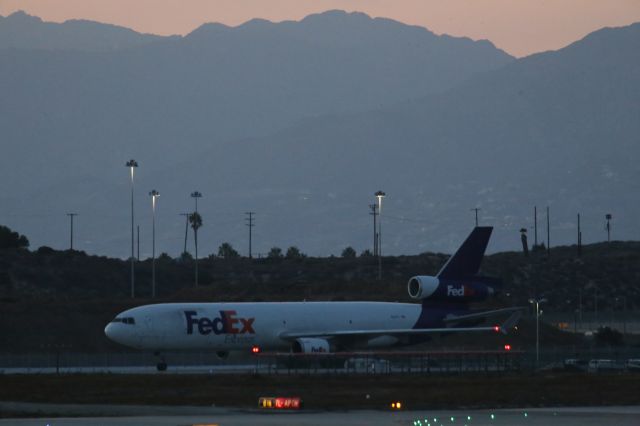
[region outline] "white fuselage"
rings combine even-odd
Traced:
[[[122,312],[104,329],[109,338],[121,344],[141,349],[162,350],[187,349],[205,349],[220,351],[248,350],[254,346],[267,350],[285,350],[291,348],[291,340],[282,337],[294,334],[320,335],[335,330],[351,331],[411,329],[417,323],[422,308],[420,304],[377,302],[261,302],[257,303],[172,303],[141,306]],[[386,341],[379,337],[371,339],[371,347]],[[389,344],[398,340],[390,337]]]

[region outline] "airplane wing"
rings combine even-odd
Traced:
[[[493,326],[473,327],[460,327],[452,326],[437,328],[401,329],[379,329],[357,330],[312,331],[299,333],[293,332],[282,332],[279,337],[285,340],[294,340],[298,338],[310,338],[314,337],[321,338],[344,337],[372,337],[384,335],[414,335],[436,333],[469,332],[485,332],[489,331],[506,333],[517,322],[525,308],[507,308],[446,318],[445,322],[451,324],[462,321],[493,317],[499,315],[507,313],[512,313],[502,324]]]
[[[353,337],[389,335],[403,335],[458,332],[487,331],[496,331],[495,327],[444,327],[442,328],[408,329],[388,329],[352,330],[344,330],[328,331],[314,332],[292,333],[287,332],[281,333],[279,337],[285,340],[291,340],[299,338],[308,338],[315,337],[322,338],[354,336]]]

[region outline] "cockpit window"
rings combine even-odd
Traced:
[[[110,322],[114,323],[118,323],[120,322],[126,324],[135,324],[135,319],[132,317],[116,317]]]

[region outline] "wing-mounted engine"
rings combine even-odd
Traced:
[[[408,291],[409,295],[412,299],[440,301],[462,302],[479,301],[483,300],[498,292],[499,287],[499,281],[494,279],[475,277],[467,279],[458,279],[452,280],[429,276],[415,276],[410,279],[408,283]]]
[[[293,342],[292,349],[294,353],[326,353],[330,352],[330,346],[329,342],[325,339],[319,338],[298,338]]]

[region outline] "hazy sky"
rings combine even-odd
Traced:
[[[5,16],[20,9],[49,21],[60,22],[69,19],[86,19],[121,25],[138,31],[159,34],[185,34],[206,22],[219,22],[234,26],[256,17],[273,21],[298,20],[309,14],[332,9],[364,12],[375,17],[388,17],[402,22],[424,26],[437,33],[491,40],[497,46],[518,57],[540,51],[557,49],[581,38],[590,32],[606,26],[621,26],[640,21],[640,0],[54,0],[0,0],[0,14]]]

